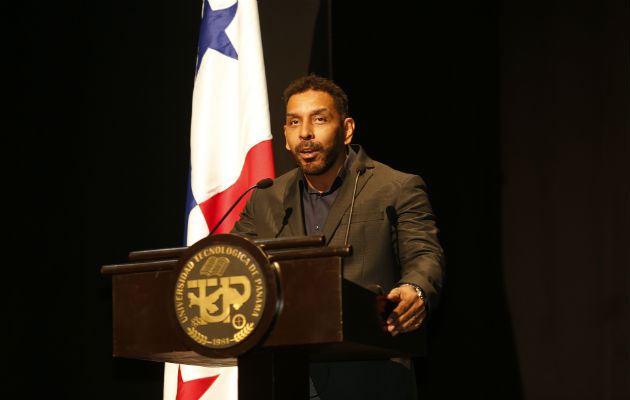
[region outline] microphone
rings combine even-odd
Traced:
[[[349,234],[350,226],[352,218],[353,211],[356,195],[356,193],[359,177],[365,172],[366,168],[364,165],[357,167],[356,172],[357,174],[354,185],[353,193],[348,220],[347,228],[344,243],[344,245],[347,245]]]
[[[223,216],[221,219],[214,227],[210,232],[209,235],[212,235],[224,220],[230,213],[238,203],[247,193],[256,188],[265,189],[273,185],[273,180],[269,178],[265,178],[257,182],[257,184],[249,188],[239,196],[239,197]]]
[[[281,226],[279,230],[275,236],[277,239],[282,232],[285,227],[288,223],[290,216],[292,215],[293,209],[292,207],[289,207],[285,210],[285,214],[282,221]]]
[[[273,179],[269,178],[266,178],[262,179],[253,187],[247,190],[250,190],[255,187],[262,189],[265,189],[272,186],[273,184]]]
[[[401,265],[400,258],[399,242],[398,225],[398,221],[399,217],[394,207],[390,205],[390,206],[386,207],[386,214],[390,222],[390,223],[394,230],[396,247],[395,248],[396,260],[399,266]]]
[[[386,209],[386,214],[392,226],[397,227],[398,225],[398,215],[396,211],[393,206],[389,205]]]

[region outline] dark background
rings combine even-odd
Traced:
[[[278,175],[293,166],[283,150],[281,92],[289,81],[311,70],[333,78],[348,92],[357,127],[355,138],[373,158],[426,178],[447,256],[447,279],[442,302],[431,322],[429,355],[417,363],[422,398],[581,399],[628,399],[628,141],[629,9],[626,1],[473,1],[389,3],[377,6],[368,1],[260,0],[259,7]],[[9,394],[21,398],[161,399],[163,366],[159,363],[111,358],[111,280],[98,272],[102,265],[124,262],[129,251],[182,245],[191,102],[201,2],[126,1],[53,3],[37,0],[12,7],[8,13],[5,58],[5,138],[6,233],[5,320]]]

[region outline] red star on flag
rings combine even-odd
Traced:
[[[218,375],[197,379],[195,379],[184,382],[181,373],[181,366],[178,370],[178,379],[176,400],[197,400],[209,389],[219,376]]]

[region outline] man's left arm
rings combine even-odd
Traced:
[[[409,176],[408,180],[403,183],[395,205],[398,259],[400,263],[401,273],[401,278],[398,284],[388,295],[388,300],[397,303],[395,308],[387,320],[387,329],[393,335],[418,329],[427,317],[429,310],[436,306],[443,279],[443,251],[438,239],[438,231],[432,209],[428,197],[424,181],[418,176]]]

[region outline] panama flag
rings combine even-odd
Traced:
[[[256,0],[204,0],[198,46],[197,67],[193,93],[191,131],[191,168],[187,206],[186,245],[191,245],[206,236],[243,192],[261,179],[275,177],[272,149],[268,102],[257,6]],[[164,388],[164,400],[175,400],[237,399],[237,367],[211,368],[166,363],[165,367]],[[245,197],[214,232],[223,233],[230,231],[245,203]]]

